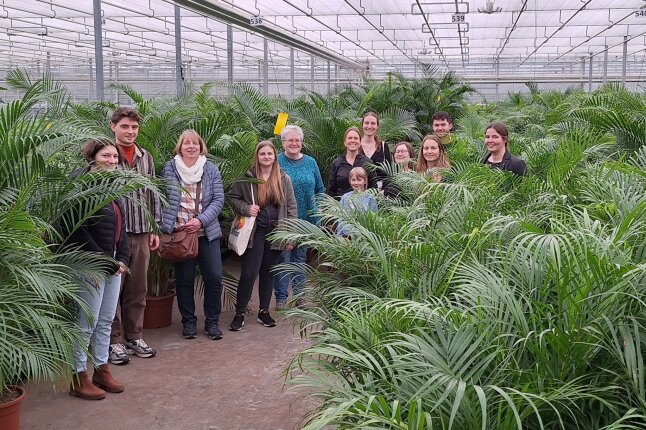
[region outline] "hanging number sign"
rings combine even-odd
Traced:
[[[250,25],[254,26],[258,26],[263,24],[263,18],[260,16],[255,16],[250,18]]]
[[[459,13],[461,14],[453,14],[452,17],[452,23],[464,23],[465,21],[465,14]]]

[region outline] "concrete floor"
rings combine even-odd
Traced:
[[[316,405],[313,400],[284,386],[283,370],[290,359],[307,345],[299,336],[291,321],[285,320],[273,310],[272,315],[278,322],[276,327],[266,328],[255,321],[255,314],[246,316],[246,325],[240,333],[227,330],[234,312],[222,312],[221,323],[225,338],[217,341],[210,340],[202,333],[203,321],[201,309],[198,313],[198,338],[187,341],[181,337],[181,324],[175,302],[173,313],[173,324],[168,328],[145,331],[144,337],[148,344],[157,349],[157,356],[149,359],[133,357],[127,366],[111,366],[112,374],[127,387],[121,394],[108,394],[104,400],[88,401],[69,396],[64,382],[28,387],[28,398],[22,407],[21,430],[40,429],[86,429],[101,430],[136,429],[273,430],[301,429],[303,417]],[[257,293],[254,292],[250,307],[257,310]],[[196,299],[196,307],[201,308],[201,299]]]

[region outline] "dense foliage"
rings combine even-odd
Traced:
[[[542,93],[534,89],[528,96],[513,95],[507,103],[468,107],[458,121],[459,129],[449,151],[454,167],[441,184],[415,174],[399,174],[393,179],[404,191],[397,201],[375,194],[380,206],[379,213],[348,212],[331,199],[322,199],[323,217],[329,223],[341,220],[357,229],[350,241],[297,220],[278,238],[302,241],[317,250],[325,265],[314,268],[290,267],[294,270],[306,270],[311,281],[309,311],[291,311],[300,317],[302,332],[314,343],[294,359],[288,371],[291,383],[313,390],[323,402],[308,418],[306,428],[409,429],[444,428],[467,429],[579,429],[644,428],[646,421],[644,350],[646,346],[646,132],[646,99],[611,84],[592,94]],[[511,124],[512,151],[528,161],[530,175],[520,178],[479,166],[484,125],[495,118]]]
[[[379,213],[357,213],[340,208],[335,200],[321,198],[322,215],[327,224],[341,220],[357,230],[351,241],[297,220],[276,237],[295,239],[316,249],[325,266],[289,268],[308,271],[310,310],[292,310],[312,345],[294,358],[288,371],[290,382],[313,391],[322,402],[305,420],[307,428],[472,429],[596,429],[643,428],[646,424],[646,377],[644,368],[646,257],[646,100],[643,94],[631,94],[612,84],[594,92],[541,92],[533,85],[528,95],[512,94],[505,103],[466,105],[464,95],[474,90],[450,75],[412,80],[393,74],[382,82],[367,82],[326,95],[312,93],[293,101],[268,98],[244,84],[229,85],[230,96],[221,100],[209,94],[213,84],[187,89],[181,96],[145,99],[130,87],[120,86],[144,117],[138,142],[152,152],[159,167],[169,159],[181,130],[194,127],[206,140],[211,158],[219,165],[227,188],[250,165],[255,143],[271,137],[276,114],[285,110],[305,131],[305,151],[316,157],[324,176],[331,160],[342,151],[342,133],[369,109],[381,115],[380,135],[390,142],[406,139],[416,142],[430,130],[430,114],[446,109],[456,116],[458,129],[448,148],[453,168],[439,184],[416,174],[395,174],[392,180],[404,190],[396,200],[378,196]],[[78,145],[89,137],[111,137],[107,119],[116,106],[108,102],[72,104],[63,89],[49,79],[35,80],[16,70],[6,79],[12,87],[24,89],[25,97],[0,108],[0,390],[10,381],[63,373],[76,333],[69,319],[78,275],[94,275],[100,261],[72,249],[55,255],[51,246],[63,239],[56,231],[66,208],[83,204],[88,213],[133,186],[155,186],[137,177],[115,190],[110,184],[116,179],[100,175],[86,180],[92,187],[68,179],[69,170],[78,163]],[[511,151],[528,161],[529,176],[518,178],[479,166],[484,125],[493,120],[503,120],[511,127]]]

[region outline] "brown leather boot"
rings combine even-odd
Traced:
[[[105,398],[105,391],[93,385],[86,370],[75,374],[74,373],[70,387],[69,394],[86,400],[99,400]]]
[[[108,364],[105,364],[95,368],[92,380],[92,383],[97,386],[108,392],[113,393],[119,393],[124,391],[124,385],[115,380],[113,376],[111,375]]]

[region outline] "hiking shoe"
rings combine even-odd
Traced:
[[[274,327],[276,324],[275,320],[270,316],[269,312],[265,309],[261,309],[258,314],[257,321],[257,322],[262,324],[266,327]]]
[[[188,321],[184,323],[183,322],[183,326],[182,337],[186,339],[193,339],[196,337],[197,333],[196,325],[195,321]]]
[[[228,328],[232,331],[240,331],[244,325],[244,314],[240,314],[236,313],[233,320]]]
[[[283,310],[284,309],[286,305],[286,301],[284,300],[276,300],[276,307],[275,307],[277,311]]]
[[[126,341],[125,345],[127,352],[131,355],[135,354],[139,357],[144,358],[148,358],[156,356],[156,350],[148,346],[143,339],[135,339],[137,340]]]
[[[223,335],[221,330],[219,328],[219,324],[216,322],[209,322],[205,323],[205,328],[204,330],[209,339],[216,340],[222,339]]]
[[[109,360],[111,364],[118,365],[124,365],[128,364],[130,360],[125,346],[120,343],[115,344],[111,344],[109,347]]]

